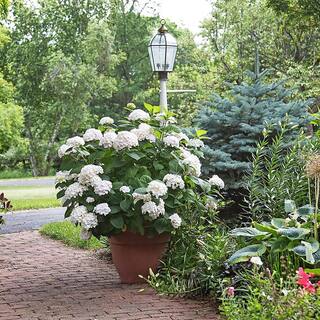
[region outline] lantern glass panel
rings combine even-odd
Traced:
[[[150,60],[152,67],[153,71],[160,72],[162,71],[169,72],[173,70],[174,64],[177,48],[177,43],[174,37],[167,33],[157,33],[153,38],[150,43],[148,48]]]

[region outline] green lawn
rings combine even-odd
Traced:
[[[44,226],[40,229],[40,233],[53,239],[61,241],[67,245],[77,248],[88,249],[99,249],[105,247],[97,238],[93,237],[89,240],[81,240],[80,236],[80,232],[81,228],[78,226],[74,226],[71,222],[67,221],[60,222],[56,222],[50,223]]]
[[[5,193],[5,195],[11,202],[13,206],[13,210],[37,209],[42,208],[57,207],[61,205],[59,200],[56,199],[56,191],[54,187],[48,186],[7,186],[5,187],[0,187],[0,191]]]

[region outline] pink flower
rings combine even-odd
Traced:
[[[227,295],[230,297],[234,297],[235,289],[234,287],[228,287],[226,293],[227,291]]]
[[[314,277],[314,275],[312,274],[308,274],[300,267],[297,272],[298,277],[297,284],[301,285],[306,291],[311,293],[315,293],[315,286],[311,283],[310,278]]]

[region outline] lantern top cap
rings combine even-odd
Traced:
[[[166,33],[168,30],[165,25],[166,23],[165,19],[161,19],[160,24],[161,22],[161,26],[158,30],[158,32],[164,34],[162,33]]]

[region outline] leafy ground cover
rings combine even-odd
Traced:
[[[53,239],[62,241],[65,244],[76,248],[87,249],[100,249],[106,246],[101,242],[94,236],[89,239],[91,240],[81,240],[80,235],[81,228],[72,224],[71,222],[67,221],[63,221],[61,222],[55,222],[47,224],[40,229],[40,233]]]
[[[53,186],[4,186],[6,187],[1,187],[1,191],[5,192],[6,196],[11,202],[13,207],[12,210],[17,211],[17,210],[34,209],[47,208],[52,207],[56,207],[60,206],[60,202],[56,198],[56,194]]]

